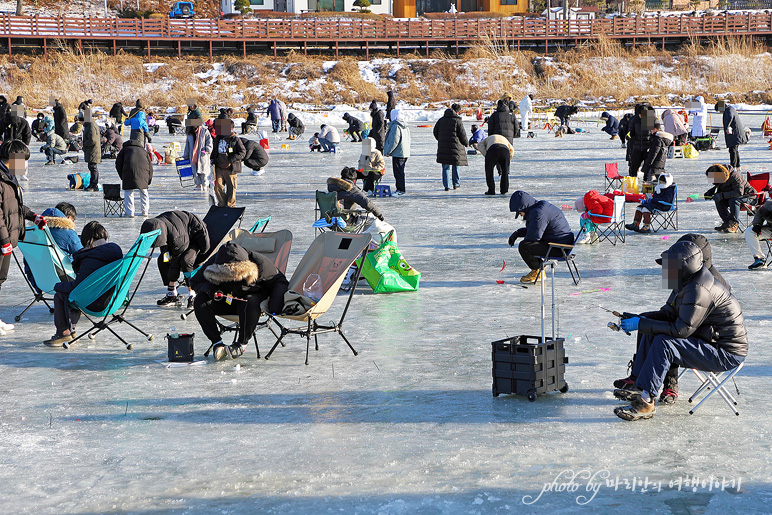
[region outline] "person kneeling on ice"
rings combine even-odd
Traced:
[[[206,255],[210,247],[210,240],[207,227],[199,217],[192,213],[185,211],[169,211],[144,221],[141,227],[141,233],[148,233],[160,228],[161,232],[154,243],[154,247],[159,247],[158,267],[162,280],[167,286],[167,295],[156,302],[160,306],[174,305],[181,300],[175,287],[181,271],[190,294],[188,302],[190,308],[195,293],[186,275],[195,270],[202,261],[201,257]]]
[[[696,244],[702,252],[703,266],[713,275],[714,279],[726,288],[730,293],[732,288],[719,272],[712,264],[712,250],[707,238],[700,234],[688,233],[679,238],[678,242],[688,241]],[[665,377],[659,401],[660,404],[674,404],[678,396],[678,364],[673,364]],[[631,400],[632,396],[637,393],[635,389],[635,383],[637,376],[630,374],[637,354],[634,354],[628,365],[628,377],[614,381],[614,396],[625,401]],[[672,316],[659,310],[640,314],[641,317],[654,320],[667,320]],[[673,306],[678,292],[674,289],[665,303],[665,306]],[[640,345],[642,336],[640,331],[637,336],[636,350]]]
[[[510,246],[513,246],[518,238],[525,239],[519,245],[519,253],[531,271],[519,279],[523,283],[535,283],[543,278],[542,261],[541,256],[545,256],[549,249],[549,243],[573,244],[574,236],[562,211],[557,207],[546,201],[538,201],[526,192],[518,190],[511,195],[510,202],[510,211],[516,213],[515,218],[521,216],[525,222],[525,226],[512,233],[508,241]]]
[[[651,233],[651,214],[653,210],[664,211],[669,211],[674,201],[675,193],[675,184],[671,174],[667,173],[662,173],[659,177],[657,184],[651,197],[643,200],[636,208],[633,223],[625,225],[626,229],[636,232],[647,234]],[[643,226],[639,227],[642,219]]]
[[[595,190],[591,190],[582,197],[577,198],[575,202],[575,208],[580,214],[580,227],[586,236],[577,243],[586,244],[591,244],[598,241],[597,230],[597,223],[608,223],[613,215],[614,205],[613,201],[608,195],[601,195]]]
[[[714,276],[704,264],[704,258],[699,246],[689,241],[678,241],[661,255],[663,285],[673,291],[672,300],[652,316],[632,315],[621,319],[621,329],[627,332],[638,331],[641,335],[631,374],[636,377],[633,387],[627,392],[631,401],[629,406],[615,408],[614,413],[625,420],[649,419],[655,414],[655,399],[672,364],[707,372],[720,372],[733,369],[744,361],[748,350],[747,334],[741,307],[737,300]]]
[[[757,209],[751,224],[744,232],[746,243],[754,258],[754,262],[747,267],[750,270],[766,268],[766,254],[761,247],[761,240],[765,240],[772,239],[772,202],[767,201],[761,207]]]
[[[610,135],[610,139],[613,140],[617,139],[619,132],[620,127],[620,123],[618,119],[606,111],[604,111],[599,119],[607,124],[600,130]]]
[[[73,254],[72,265],[76,275],[73,281],[57,283],[54,287],[54,318],[56,333],[50,339],[43,342],[46,346],[55,347],[61,347],[63,343],[72,341],[76,336],[75,327],[80,317],[80,311],[69,306],[69,295],[84,279],[104,266],[122,259],[123,255],[121,248],[115,243],[108,242],[108,233],[102,225],[95,221],[91,221],[84,227],[80,237],[83,248]],[[110,298],[108,295],[105,299],[101,298],[89,305],[89,309],[99,311],[105,307]]]
[[[232,242],[228,242],[220,248],[214,256],[210,258],[192,278],[191,285],[197,292],[194,303],[195,314],[206,336],[213,344],[214,357],[217,361],[227,357],[236,358],[244,353],[244,345],[252,336],[256,329],[261,312],[261,303],[268,298],[268,310],[272,315],[282,312],[284,301],[284,295],[288,289],[289,284],[286,278],[266,256],[256,252],[251,252]],[[232,345],[226,346],[222,341],[215,315],[239,315],[239,328],[236,340]]]

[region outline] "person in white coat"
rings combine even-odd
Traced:
[[[201,122],[201,119],[188,120],[194,123],[186,126],[186,141],[182,158],[189,160],[194,171],[194,180],[197,190],[203,191],[207,191],[211,182],[213,182],[210,157],[213,148],[213,144],[211,134],[207,128],[199,123],[196,126],[195,122]]]
[[[526,131],[529,129],[529,121],[530,117],[533,113],[533,103],[532,105],[533,96],[532,94],[528,94],[520,101],[519,106],[521,122],[521,130]]]
[[[696,99],[689,104],[689,114],[693,116],[692,124],[691,137],[695,138],[708,136],[707,126],[708,110],[703,97],[701,95],[694,98]]]
[[[321,131],[318,136],[319,142],[322,148],[322,152],[331,152],[333,148],[340,144],[340,138],[339,133],[336,128],[330,125],[322,124],[321,127]]]

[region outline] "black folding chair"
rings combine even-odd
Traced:
[[[124,200],[121,194],[121,184],[103,184],[104,208],[104,215],[105,217],[113,215],[119,216],[123,216],[124,210]]]

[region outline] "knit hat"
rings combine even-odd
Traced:
[[[341,172],[341,178],[348,181],[355,181],[357,176],[357,172],[355,168],[351,167],[345,167]]]
[[[574,207],[579,213],[583,213],[586,212],[586,208],[584,202],[584,196],[579,196],[575,201]]]

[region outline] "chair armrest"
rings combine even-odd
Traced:
[[[565,244],[553,243],[549,243],[547,244],[551,247],[555,247],[569,249],[575,248],[573,244]]]
[[[596,214],[588,211],[588,215],[591,217],[596,217],[605,218],[609,220],[609,221],[613,219],[614,218],[612,214],[612,216],[599,214]]]

